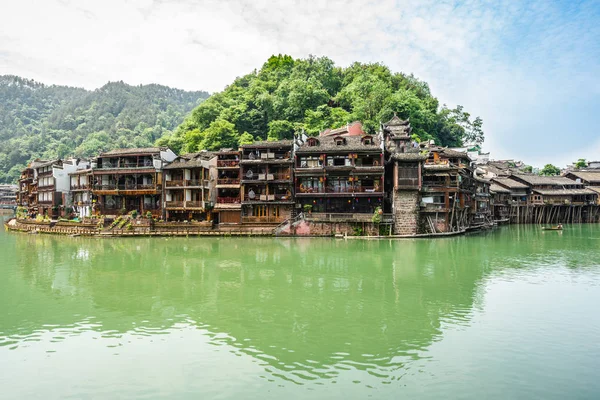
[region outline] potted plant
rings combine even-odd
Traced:
[[[314,207],[310,204],[305,204],[303,207],[304,211],[309,215],[313,214],[312,213],[312,209]]]

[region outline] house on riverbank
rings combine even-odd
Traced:
[[[150,148],[116,149],[100,154],[92,164],[93,190],[94,194],[97,198],[97,211],[104,215],[118,215],[135,210],[144,215],[149,211],[156,217],[162,217],[162,181],[163,169],[178,156],[167,147],[152,147]]]
[[[192,220],[201,221],[210,219],[216,196],[217,168],[217,155],[213,152],[204,151],[196,153],[191,153],[180,156],[164,168],[163,195],[163,219],[177,221]]]
[[[382,142],[380,137],[366,134],[358,122],[338,129],[325,131],[317,137],[310,137],[300,143],[296,152],[295,172],[296,176],[296,202],[301,210],[310,211],[310,218],[331,221],[370,221],[375,210],[383,207],[384,187],[384,163]]]
[[[282,140],[280,141],[257,142],[241,146],[241,158],[240,163],[242,216],[241,223],[246,224],[279,224],[292,217],[294,202],[293,171],[293,140]]]
[[[90,229],[104,229],[103,235],[131,224],[131,229],[190,231],[190,227],[203,232],[253,232],[304,235],[324,235],[356,233],[374,235],[382,233],[403,236],[456,234],[493,225],[494,221],[523,223],[593,222],[599,219],[600,171],[592,169],[571,171],[564,177],[542,177],[524,172],[525,164],[511,161],[486,161],[487,154],[476,163],[468,156],[470,148],[452,149],[436,145],[433,141],[420,142],[413,135],[410,122],[395,115],[374,134],[367,134],[359,121],[334,129],[328,129],[313,137],[298,133],[293,140],[257,142],[214,152],[204,151],[178,156],[166,147],[119,149],[101,153],[90,163],[80,160],[36,160],[22,172],[18,190],[19,215],[45,215],[51,218],[79,216],[90,224]],[[103,220],[93,225],[89,220],[91,216]]]

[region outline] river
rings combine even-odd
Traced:
[[[570,225],[562,232],[544,232],[533,226],[509,226],[484,234],[433,240],[371,241],[323,239],[209,238],[77,238],[0,232],[0,386],[3,399],[128,398],[246,399],[332,398],[585,399],[600,398],[600,225]]]

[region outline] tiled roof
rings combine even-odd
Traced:
[[[496,193],[510,193],[510,190],[497,184],[493,183],[490,186],[490,191]]]
[[[552,176],[528,175],[514,174],[510,177],[513,177],[527,183],[527,184],[535,186],[536,185],[558,185],[567,186],[576,185],[578,184],[574,181],[565,177],[559,176]]]
[[[43,160],[35,160],[31,163],[30,168],[40,168],[56,164],[60,164],[61,162],[61,160],[49,160],[51,161]]]
[[[278,141],[261,141],[255,142],[251,144],[240,146],[244,149],[251,148],[253,149],[258,148],[274,148],[289,147],[291,148],[293,144],[293,140],[282,140]]]
[[[424,154],[416,153],[412,152],[414,153],[393,153],[391,157],[392,159],[400,161],[423,161],[427,159],[428,158],[428,154]]]
[[[200,151],[202,152],[188,153],[180,156],[164,168],[165,169],[195,168],[200,167],[207,167],[209,166],[208,162],[212,159],[216,157],[216,153],[209,151]]]
[[[380,153],[381,151],[380,141],[376,136],[366,135],[357,136],[342,136],[346,144],[337,145],[336,140],[337,136],[329,136],[316,138],[318,141],[316,146],[310,146],[306,143],[302,144],[296,152],[297,154],[304,153],[322,153],[330,151],[345,152],[364,152],[364,151]],[[368,136],[370,138],[373,144],[363,144],[362,139]]]
[[[529,186],[523,183],[515,181],[515,180],[508,178],[495,178],[491,181],[505,187],[506,187],[510,189],[525,189],[529,188]]]
[[[594,191],[589,189],[533,189],[533,192],[538,193],[542,195],[594,195],[598,193]]]
[[[149,147],[145,148],[132,148],[114,149],[100,154],[100,157],[109,156],[121,155],[134,154],[154,154],[158,153],[167,149],[166,147]]]
[[[572,171],[567,174],[568,177],[568,175],[572,175],[576,178],[592,183],[600,183],[600,170],[597,171]]]

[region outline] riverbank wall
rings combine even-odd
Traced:
[[[130,227],[105,227],[94,224],[67,222],[53,222],[18,220],[14,218],[5,223],[5,228],[10,231],[14,231],[30,233],[54,234],[58,235],[73,236],[116,237],[145,236],[273,236],[273,227],[251,226],[241,228],[236,226],[224,226],[214,227],[204,224],[167,223],[163,224],[134,224]]]

